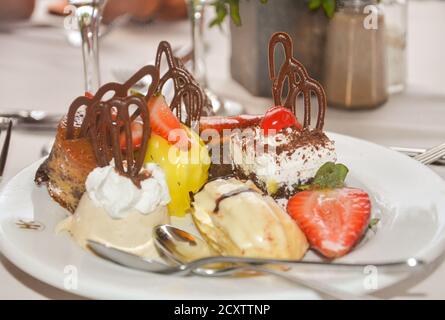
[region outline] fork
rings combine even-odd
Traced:
[[[6,135],[1,152],[0,157],[0,182],[3,175],[3,174],[8,154],[9,147],[10,143],[10,139],[12,130],[12,120],[10,120],[8,126]],[[0,127],[0,137],[2,131]]]
[[[423,164],[427,165],[432,163],[444,156],[445,156],[445,143],[440,144],[440,145],[433,147],[429,149],[425,152],[414,157],[414,159],[422,163]]]

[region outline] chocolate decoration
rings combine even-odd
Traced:
[[[104,96],[109,93],[113,93],[112,97],[107,101],[109,101],[115,97],[126,97],[130,88],[134,86],[139,81],[146,76],[151,76],[152,81],[145,96],[147,100],[155,93],[159,82],[159,71],[155,66],[149,65],[143,67],[138,71],[128,80],[123,84],[112,82],[105,84],[99,88],[93,98],[88,98],[84,96],[80,96],[73,101],[69,108],[67,116],[67,139],[73,139],[86,136],[87,129],[86,124],[88,121],[83,122],[80,132],[76,134],[74,128],[75,119],[77,111],[82,107],[86,107],[87,109],[91,106],[101,102]],[[139,115],[136,111],[132,116],[132,121]]]
[[[69,109],[67,117],[67,139],[74,139],[84,137],[89,137],[98,165],[102,167],[109,165],[110,161],[114,159],[116,169],[121,175],[129,177],[139,187],[140,181],[148,177],[140,174],[148,144],[148,140],[151,132],[149,114],[146,99],[155,93],[159,80],[159,71],[153,66],[144,66],[123,84],[113,83],[108,83],[101,87],[92,99],[82,96],[74,100]],[[145,97],[135,96],[127,96],[129,90],[134,84],[147,75],[151,76],[152,82]],[[141,122],[143,129],[142,142],[136,159],[132,140],[131,124],[135,121]],[[86,107],[80,130],[75,130],[76,115],[81,107]],[[120,136],[123,132],[126,143],[126,151],[122,152],[120,144]],[[113,95],[109,100],[102,101],[103,97],[112,91]]]
[[[174,86],[174,95],[170,105],[171,110],[175,113],[179,120],[190,127],[200,119],[204,108],[210,101],[193,77],[185,68],[181,61],[173,56],[171,45],[163,40],[159,45],[156,57],[156,66],[149,65],[142,68],[123,84],[112,82],[106,84],[99,88],[95,95],[91,98],[81,96],[75,99],[70,106],[67,116],[67,122],[66,139],[74,139],[88,137],[93,148],[98,165],[102,167],[107,165],[114,158],[116,169],[119,173],[132,179],[136,185],[140,185],[140,181],[148,177],[138,174],[142,167],[150,134],[149,117],[147,106],[147,101],[156,93],[161,93],[164,85],[168,80],[172,79]],[[141,122],[143,126],[143,133],[142,144],[136,160],[132,143],[131,123],[136,120]],[[150,76],[152,80],[145,98],[134,96],[127,97],[130,89],[145,76]],[[159,73],[162,56],[166,56],[168,69],[161,79]],[[121,150],[119,140],[121,132],[125,134],[127,149],[124,154]],[[182,117],[182,105],[185,105],[186,119]],[[81,108],[86,108],[83,114],[79,112]],[[130,106],[136,107],[130,114]],[[105,96],[111,94],[111,98],[104,99]],[[76,124],[82,119],[80,127]]]
[[[115,97],[105,102],[99,102],[89,107],[83,123],[87,129],[87,134],[90,140],[99,166],[102,167],[109,165],[110,161],[114,158],[115,168],[118,173],[129,178],[138,186],[140,186],[140,181],[148,178],[139,172],[142,167],[148,144],[148,140],[151,132],[149,114],[145,98],[137,96],[130,96],[125,98]],[[142,124],[143,130],[142,141],[136,159],[132,139],[131,124],[136,120]],[[130,114],[130,107],[136,107],[136,109],[141,116],[132,120],[134,114]],[[125,138],[126,147],[125,152],[122,151],[120,143],[120,137],[122,133]]]
[[[272,35],[269,44],[269,72],[270,78],[273,82],[272,87],[272,95],[276,106],[283,106],[289,109],[296,115],[296,104],[298,96],[302,93],[304,101],[304,128],[309,128],[311,121],[311,94],[314,93],[317,98],[318,104],[318,115],[316,129],[323,130],[325,112],[327,104],[326,95],[323,88],[319,82],[309,77],[306,69],[300,62],[293,57],[293,47],[292,40],[288,34],[283,32],[279,32]],[[277,44],[281,44],[284,50],[285,60],[281,66],[277,75],[275,71],[275,48]],[[282,103],[282,97],[284,86],[287,81],[288,93],[284,103]]]
[[[174,95],[170,104],[170,108],[181,122],[190,127],[199,120],[203,112],[203,108],[210,103],[206,95],[189,71],[185,68],[180,59],[174,57],[170,44],[163,40],[159,45],[155,64],[159,71],[161,67],[161,61],[164,55],[169,69],[160,78],[157,90],[158,93],[161,93],[165,84],[171,79],[173,81]],[[184,120],[182,112],[183,112],[182,106],[184,105],[186,114],[186,118]]]
[[[237,189],[230,192],[228,192],[222,195],[217,199],[216,200],[216,205],[214,210],[213,210],[216,214],[219,210],[220,202],[228,198],[238,195],[242,193],[249,192],[257,192],[256,190],[246,187],[242,187],[244,188]]]

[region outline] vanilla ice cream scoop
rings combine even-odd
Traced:
[[[245,182],[233,178],[215,180],[206,184],[202,191],[194,195],[192,215],[196,225],[203,236],[212,248],[222,255],[290,259],[299,259],[303,257],[308,248],[308,243],[305,236],[294,221],[277,204],[271,197],[263,195],[259,189],[250,181]]]
[[[87,190],[83,195],[74,214],[61,222],[56,231],[68,231],[81,247],[87,248],[87,240],[92,240],[139,256],[152,258],[158,256],[154,244],[152,234],[153,229],[156,225],[169,223],[169,217],[167,207],[170,198],[164,175],[161,169],[154,164],[147,164],[143,169],[147,174],[147,178],[141,182],[141,188],[136,187],[130,179],[118,174],[112,165],[102,168],[96,168],[89,175],[86,182]]]

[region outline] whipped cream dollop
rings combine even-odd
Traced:
[[[113,219],[121,219],[127,216],[128,213],[135,209],[142,214],[146,215],[152,212],[158,207],[167,205],[170,201],[170,196],[164,173],[160,167],[153,163],[146,163],[141,171],[142,173],[146,170],[148,178],[141,181],[141,188],[136,187],[134,183],[127,177],[121,175],[117,172],[112,163],[108,166],[95,168],[88,176],[86,182],[86,191],[89,197],[96,207],[103,208]]]

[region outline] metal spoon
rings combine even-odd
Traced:
[[[298,265],[302,266],[319,267],[326,269],[360,270],[371,265],[377,267],[381,270],[390,271],[412,271],[417,268],[423,267],[426,263],[424,261],[413,258],[398,261],[379,263],[372,262],[366,263],[347,263],[319,261],[293,260],[264,258],[256,258],[233,256],[211,256],[215,254],[208,247],[207,243],[193,235],[183,230],[170,225],[165,224],[156,227],[153,232],[155,244],[160,251],[171,260],[181,264],[199,261],[204,262],[200,265],[215,263],[230,263],[247,264],[257,266],[268,265],[272,264],[277,265],[294,266]]]
[[[189,263],[176,265],[171,266],[156,260],[143,258],[102,244],[88,239],[88,246],[98,255],[106,259],[123,266],[138,270],[161,274],[189,275],[191,273],[202,276],[222,276],[231,275],[245,271],[252,271],[265,272],[276,275],[294,283],[305,286],[311,289],[333,298],[340,299],[357,299],[357,296],[332,288],[328,287],[321,283],[316,283],[302,279],[301,280],[286,274],[273,270],[260,268],[253,265],[247,266],[237,266],[220,269],[206,269],[200,268],[200,266],[209,264],[212,258],[206,258],[194,261]],[[373,296],[368,299],[375,299]]]
[[[197,275],[204,276],[213,276],[216,271],[213,269],[204,269],[198,268],[202,265],[208,265],[208,261],[197,260],[190,263],[169,265],[155,259],[144,258],[103,244],[92,240],[88,240],[88,245],[91,250],[99,256],[115,263],[133,269],[161,274],[188,275],[192,273],[192,272]],[[232,275],[234,268],[229,267],[223,270],[218,270],[217,276]],[[239,266],[235,268],[239,271]]]
[[[163,254],[173,262],[182,265],[186,265],[191,262],[197,262],[196,257],[202,257],[201,261],[206,260],[204,255],[210,253],[207,243],[187,232],[169,225],[162,225],[155,228],[153,233],[156,246]],[[320,282],[306,279],[284,272],[268,268],[263,266],[269,261],[273,261],[273,259],[258,259],[257,263],[250,263],[233,265],[229,273],[226,267],[221,269],[225,275],[232,273],[234,274],[247,271],[253,271],[270,274],[284,279],[295,284],[303,286],[327,296],[338,299],[376,299],[375,297],[367,296],[359,297],[335,288]],[[228,262],[238,262],[236,257],[228,257]],[[214,261],[219,257],[211,257],[207,260]],[[213,274],[213,276],[218,275],[218,269]],[[206,269],[199,268],[201,271]]]

